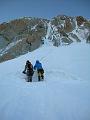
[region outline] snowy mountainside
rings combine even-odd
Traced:
[[[32,52],[30,52],[17,58],[1,63],[0,64],[0,76],[0,120],[38,120],[71,120],[90,120],[90,113],[89,115],[90,107],[90,73],[89,75],[90,67],[90,53],[89,55],[90,48],[89,44],[81,43],[77,43],[79,44],[74,43],[68,46],[55,47],[51,45],[46,43],[46,44],[42,46],[38,49]],[[37,77],[36,73],[34,74],[32,83],[29,83],[25,81],[26,77],[22,72],[23,71],[26,60],[30,60],[34,66],[34,64],[37,59],[41,62],[45,71],[45,80],[41,82],[34,82],[37,81]]]
[[[66,18],[61,19],[63,18],[61,18],[62,16],[58,16],[54,18],[49,22],[48,29],[49,27],[48,39],[52,41],[54,46],[58,46],[57,47],[60,45],[68,45],[74,42],[87,42],[87,39],[90,33],[90,29],[85,27],[84,23],[85,21],[83,20],[79,26],[78,24],[78,20],[77,22],[76,18],[71,18],[67,16],[63,16]]]
[[[69,45],[74,42],[85,42],[90,43],[90,21],[81,16],[72,17],[64,15],[58,15],[50,20],[39,18],[25,17],[18,19],[13,20],[7,23],[4,23],[0,24],[0,62],[6,61],[20,56],[21,55],[25,54],[38,48],[43,44],[47,42],[49,43],[47,44],[51,44],[55,46]]]

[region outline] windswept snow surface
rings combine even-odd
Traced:
[[[82,43],[78,43],[80,44],[73,44],[69,46],[55,47],[51,46],[47,46],[45,45],[38,49],[32,52],[15,59],[2,63],[0,63],[0,120],[90,120],[90,45]],[[32,83],[29,83],[25,81],[26,77],[22,72],[24,68],[25,63],[28,59],[34,64],[37,59],[41,61],[43,65],[45,72],[45,80],[41,82],[34,82],[37,81],[36,75],[34,74]]]

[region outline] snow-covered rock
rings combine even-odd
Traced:
[[[85,42],[89,43],[90,29],[90,21],[82,17],[83,16],[72,17],[64,15],[58,15],[50,20],[39,18],[25,17],[18,19],[13,20],[7,23],[4,23],[0,24],[0,38],[1,38],[5,39],[3,41],[4,43],[1,43],[0,48],[0,62],[2,62],[10,59],[15,58],[26,53],[34,50],[38,48],[43,44],[46,43],[44,44],[48,43],[48,44],[56,46],[69,45],[74,42]],[[2,42],[2,40],[0,40],[1,42]],[[13,46],[11,45],[12,43],[13,45]]]

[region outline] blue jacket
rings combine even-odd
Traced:
[[[40,70],[38,69],[42,69],[42,64],[38,61],[36,61],[34,68],[35,69]]]

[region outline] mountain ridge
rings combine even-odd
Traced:
[[[18,57],[18,56],[28,53],[26,52],[30,52],[38,48],[47,41],[51,43],[53,45],[58,47],[60,45],[68,45],[74,42],[90,42],[90,21],[81,16],[73,17],[68,16],[64,15],[59,15],[49,20],[40,18],[30,17],[25,17],[18,19],[12,20],[9,22],[0,24],[0,62],[1,62]]]

